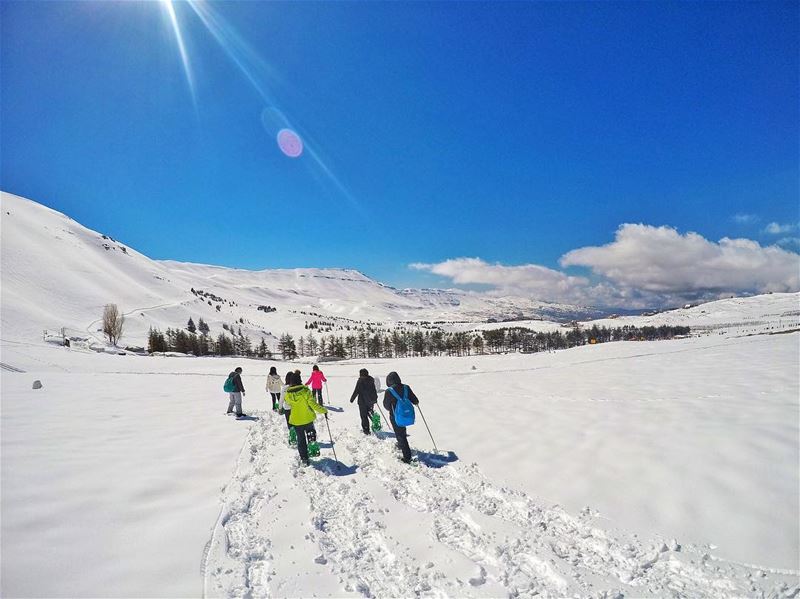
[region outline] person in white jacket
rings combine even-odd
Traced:
[[[279,403],[282,393],[282,382],[281,378],[277,373],[276,367],[272,366],[270,370],[266,384],[266,390],[270,393],[272,400],[272,407],[273,411],[279,411]]]

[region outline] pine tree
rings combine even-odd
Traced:
[[[221,332],[217,339],[216,346],[216,351],[217,355],[224,356],[233,355],[233,345],[230,338],[226,335]]]
[[[369,341],[368,350],[368,358],[374,358],[381,357],[381,338],[377,333],[370,337]]]
[[[210,354],[209,341],[207,334],[202,334],[198,337],[196,337],[196,355],[201,356]]]
[[[148,335],[148,352],[152,353],[157,352],[162,352],[167,351],[167,345],[163,334],[159,331],[150,327]]]
[[[297,353],[294,338],[288,334],[283,335],[283,343],[280,349],[284,360],[289,360],[297,358]]]
[[[175,351],[175,333],[172,329],[168,327],[165,332],[166,342],[166,349],[163,351]]]
[[[197,326],[198,330],[201,334],[207,334],[211,331],[210,330],[206,322],[201,318],[200,318]]]
[[[306,348],[309,355],[316,355],[318,348],[318,344],[316,340],[313,335],[310,331],[306,339]]]
[[[368,335],[362,330],[358,333],[357,337],[358,357],[362,358],[366,357],[367,351]]]
[[[187,330],[191,333],[195,333],[197,330],[192,318],[190,317],[187,324]]]

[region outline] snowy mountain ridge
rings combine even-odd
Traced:
[[[262,337],[273,347],[279,334],[305,335],[313,322],[317,333],[342,331],[348,327],[377,326],[385,329],[434,323],[447,330],[468,330],[512,325],[551,331],[567,321],[606,318],[597,325],[687,324],[691,325],[760,320],[765,315],[797,314],[800,294],[794,293],[723,300],[687,310],[666,312],[652,316],[622,316],[616,319],[606,311],[516,297],[498,297],[483,293],[453,289],[395,289],[351,268],[309,268],[249,270],[167,260],[154,260],[115,239],[87,228],[61,213],[33,201],[3,191],[2,196],[2,338],[22,340],[40,339],[44,330],[65,330],[66,334],[100,339],[99,322],[105,304],[116,303],[127,318],[122,344],[143,345],[149,329],[184,328],[190,318],[208,323],[212,337],[234,326],[257,342]]]
[[[359,271],[346,268],[312,268],[249,270],[165,260],[154,260],[108,236],[85,227],[65,215],[36,202],[3,191],[2,196],[2,238],[3,328],[5,337],[30,338],[40,336],[43,329],[60,329],[97,335],[97,322],[106,303],[116,303],[127,316],[126,342],[141,344],[149,328],[183,327],[189,318],[203,318],[217,334],[223,323],[237,323],[252,336],[272,338],[283,332],[300,334],[309,320],[329,318],[391,326],[404,321],[483,322],[490,319],[563,317],[572,318],[596,315],[594,310],[517,298],[493,298],[476,293],[449,289],[397,289],[374,280]],[[192,288],[222,299],[217,301],[195,295]],[[275,307],[278,311],[266,313],[258,310],[259,305]]]

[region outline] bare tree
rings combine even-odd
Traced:
[[[107,337],[110,343],[115,346],[122,335],[124,322],[124,315],[120,313],[116,304],[109,304],[105,306],[103,314],[103,332]]]

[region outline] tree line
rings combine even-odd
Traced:
[[[386,358],[424,356],[462,356],[478,354],[516,352],[529,353],[562,349],[584,345],[614,341],[653,340],[665,340],[689,334],[690,328],[686,326],[651,326],[637,327],[629,325],[615,328],[599,327],[595,325],[590,328],[573,327],[566,331],[537,332],[523,327],[510,327],[484,331],[454,332],[412,330],[368,333],[364,331],[346,335],[323,335],[318,339],[312,333],[297,338],[287,333],[280,336],[276,350],[283,359],[310,356],[333,357],[343,359]]]
[[[215,337],[208,334],[208,330],[199,333],[187,330],[167,328],[165,332],[150,327],[148,334],[147,350],[151,353],[164,352],[173,352],[203,356],[207,355],[226,356],[244,356],[271,359],[272,353],[263,337],[255,346],[249,336],[242,334],[241,329],[236,332],[231,331],[231,334],[221,333]]]
[[[518,352],[529,353],[570,348],[582,345],[618,341],[670,339],[689,334],[690,327],[665,325],[639,327],[628,325],[616,328],[600,327],[582,328],[576,325],[566,330],[539,332],[521,327],[507,327],[484,331],[446,332],[439,330],[425,330],[361,331],[345,334],[315,336],[311,330],[306,336],[296,336],[286,333],[280,335],[276,348],[277,355],[286,360],[309,356],[331,357],[341,359],[388,358],[427,356],[465,356],[477,354]],[[244,356],[272,359],[273,353],[262,336],[259,344],[254,344],[250,337],[228,325],[223,325],[224,331],[215,337],[210,335],[209,326],[200,318],[197,325],[190,318],[185,329],[167,328],[165,332],[150,327],[147,348],[149,352],[173,352],[197,355]]]

